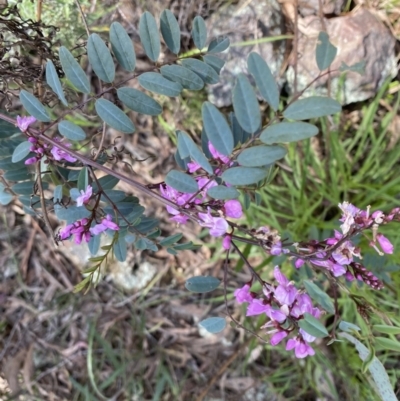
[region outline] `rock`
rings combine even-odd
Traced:
[[[280,6],[276,0],[265,0],[263,1],[249,2],[244,8],[239,5],[233,5],[222,7],[207,20],[208,29],[210,38],[218,36],[228,36],[231,43],[229,51],[223,55],[226,62],[221,74],[220,83],[209,87],[209,100],[218,107],[228,106],[232,103],[231,94],[236,76],[240,73],[247,73],[247,56],[253,51],[258,52],[268,64],[275,77],[279,75],[285,52],[285,41],[262,42],[263,38],[282,34],[284,21],[281,13]],[[260,39],[261,43],[235,45],[235,43],[243,43],[249,41],[256,41]]]
[[[385,80],[389,77],[394,77],[397,72],[397,66],[395,52],[395,40],[391,33],[377,17],[365,9],[360,8],[353,13],[345,16],[324,20],[326,29],[331,41],[338,49],[336,58],[331,66],[331,70],[337,70],[343,62],[350,66],[361,61],[365,61],[365,71],[363,75],[353,72],[346,72],[346,77],[342,85],[340,81],[341,72],[335,71],[330,74],[331,84],[331,96],[339,100],[343,105],[365,100],[375,95]],[[318,76],[319,72],[316,62],[315,53],[318,34],[323,29],[319,17],[305,17],[301,23],[303,28],[300,33],[298,45],[297,70],[297,92],[301,91],[314,79]],[[328,74],[319,79],[305,92],[303,96],[316,95],[327,95]],[[293,59],[286,73],[288,84],[288,92],[291,94],[295,93]]]
[[[307,0],[305,1],[299,1],[298,6],[298,10],[301,16],[305,17],[311,15],[319,15],[320,0]],[[341,11],[345,1],[343,0],[321,0],[322,6],[322,13],[325,15],[330,14],[339,15]]]

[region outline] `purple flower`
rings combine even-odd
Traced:
[[[246,302],[251,303],[253,300],[253,298],[250,292],[250,286],[249,284],[245,284],[243,287],[234,291],[234,295],[236,299],[237,302],[241,304],[242,303]]]
[[[302,259],[298,258],[297,260],[296,258],[295,265],[295,266],[297,269],[301,267],[305,264],[305,261]]]
[[[339,203],[339,207],[342,211],[343,213],[341,218],[340,221],[344,222],[341,226],[342,231],[344,235],[348,233],[352,225],[355,223],[354,218],[360,211],[360,209],[359,209],[353,205],[347,202],[342,202],[344,203]]]
[[[175,215],[169,219],[175,221],[178,223],[181,224],[186,224],[186,223],[189,219],[189,217],[179,212],[174,209],[173,210],[177,213],[170,213]]]
[[[378,235],[377,233],[377,240],[383,252],[387,254],[392,254],[394,249],[394,248],[392,244],[383,234],[379,233]]]
[[[225,250],[229,250],[231,245],[232,238],[231,235],[227,235],[223,237],[222,245]]]
[[[281,342],[286,336],[287,338],[288,333],[285,331],[278,331],[272,336],[270,340],[270,344],[273,346],[275,346]]]
[[[224,164],[228,164],[230,160],[228,156],[223,155],[217,151],[211,143],[212,142],[208,142],[208,147],[211,154],[214,159],[219,160]]]
[[[86,227],[89,221],[86,217],[82,219],[77,221],[72,224],[67,225],[67,226],[60,230],[59,235],[60,240],[64,240],[68,238],[72,235],[75,235],[75,244],[80,244],[84,240],[89,243],[91,237],[90,233]]]
[[[30,124],[34,123],[36,120],[36,118],[32,116],[25,117],[17,116],[17,122],[16,126],[24,133],[28,130]]]
[[[276,256],[280,255],[282,252],[282,245],[281,241],[278,241],[278,242],[272,245],[270,249],[270,254]]]
[[[270,309],[270,305],[264,304],[263,300],[257,299],[252,299],[251,303],[249,304],[247,309],[246,316],[250,316],[259,315],[265,313]]]
[[[201,226],[206,227],[210,229],[210,235],[217,237],[225,234],[229,227],[228,223],[224,218],[211,216],[210,210],[208,207],[208,213],[198,213],[199,218],[204,221],[200,223]]]
[[[78,207],[82,206],[83,204],[87,204],[89,201],[92,195],[92,189],[91,185],[88,185],[85,191],[83,190],[80,191],[81,195],[76,199],[76,203]]]
[[[30,165],[36,163],[36,162],[41,159],[39,159],[36,157],[30,157],[32,158],[27,158],[29,159],[25,160],[24,164],[26,165]]]
[[[235,218],[237,219],[242,217],[243,213],[241,205],[239,201],[235,200],[229,200],[225,202],[224,207],[225,215],[228,217]]]
[[[187,168],[188,166],[189,173],[193,173],[197,171],[197,170],[201,168],[201,167],[198,163],[194,162],[191,162],[187,163]]]
[[[72,235],[71,232],[71,230],[74,228],[74,224],[70,224],[60,230],[59,235],[60,240],[64,240],[68,238]]]
[[[265,312],[266,314],[271,320],[276,321],[280,323],[283,323],[286,319],[289,313],[289,311],[287,307],[285,309],[285,305],[280,308],[282,309],[276,309],[270,306],[270,305],[266,305],[269,306]]]
[[[69,154],[63,150],[55,146],[53,146],[51,150],[54,160],[60,161],[63,160],[70,162],[76,162],[77,159],[73,157]],[[69,143],[64,143],[64,146],[69,147],[72,145]],[[55,140],[61,143],[63,141],[58,138],[55,138]]]
[[[112,216],[108,214],[107,214],[105,218],[102,219],[101,223],[94,226],[95,227],[90,228],[90,232],[94,235],[97,235],[107,230],[108,229],[112,230],[117,231],[119,230],[119,226],[116,223],[112,222]]]
[[[290,350],[294,349],[295,351],[295,356],[300,359],[307,357],[309,355],[311,356],[315,354],[315,352],[312,347],[307,344],[301,340],[300,340],[296,338],[294,339],[289,339],[286,346],[286,350]]]

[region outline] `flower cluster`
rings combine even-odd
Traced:
[[[48,144],[42,143],[36,138],[32,136],[28,136],[28,141],[33,144],[30,148],[30,151],[37,154],[34,157],[28,158],[25,162],[26,165],[34,164],[40,160],[46,155],[48,159],[49,158],[58,161],[62,161],[64,160],[72,163],[77,161],[77,159],[55,146],[51,147]],[[36,118],[31,116],[25,117],[17,116],[17,127],[24,133],[26,133],[30,125],[36,121]],[[55,141],[62,143],[63,139],[54,138]],[[71,144],[66,142],[63,145],[70,148]]]
[[[94,211],[92,211],[92,217],[80,219],[73,223],[68,225],[60,230],[58,237],[61,241],[70,238],[71,236],[75,236],[75,243],[79,245],[82,241],[89,242],[92,236],[98,235],[107,230],[108,229],[115,231],[119,231],[119,226],[112,221],[112,216],[108,214],[102,218],[100,222],[94,225],[92,224],[95,219]],[[86,189],[79,191],[81,195],[76,198],[76,205],[80,207],[88,204],[93,194],[93,189],[91,185],[88,185]]]
[[[272,285],[264,282],[262,295],[258,295],[250,291],[250,282],[234,292],[235,297],[238,303],[248,303],[246,316],[265,315],[270,319],[262,328],[268,329],[267,334],[271,335],[270,340],[270,344],[274,346],[278,344],[285,338],[294,333],[295,336],[289,339],[286,345],[286,350],[294,350],[296,358],[304,358],[309,355],[314,355],[315,352],[310,345],[316,338],[297,326],[299,321],[303,319],[305,313],[308,313],[318,320],[321,314],[321,310],[313,306],[311,299],[308,295],[299,291],[287,278],[280,270],[277,265],[274,270],[274,276],[278,284],[277,286]]]
[[[178,210],[170,206],[166,206],[168,212],[174,216],[170,219],[184,225],[189,220],[189,216],[196,217],[199,221],[201,226],[209,228],[210,235],[217,237],[226,235],[223,243],[224,248],[228,249],[230,245],[230,237],[227,233],[229,229],[229,224],[226,218],[232,218],[237,219],[243,216],[242,206],[239,201],[235,200],[222,201],[208,198],[206,193],[209,189],[218,185],[216,181],[205,175],[200,175],[195,178],[198,185],[198,189],[197,193],[182,193],[171,187],[165,184],[160,185],[160,191],[163,197],[173,202],[184,210],[184,212]],[[209,142],[209,149],[214,159],[214,162],[219,165],[229,164],[229,158],[220,154]],[[200,165],[194,162],[188,163],[189,172],[193,173],[201,169]],[[218,176],[218,167],[215,172]]]
[[[360,233],[364,230],[368,229],[372,229],[373,239],[369,244],[381,255],[384,253],[389,254],[393,253],[393,246],[389,240],[381,233],[377,233],[378,227],[400,217],[400,208],[393,209],[387,216],[381,210],[370,214],[369,209],[362,210],[347,202],[344,202],[338,206],[343,212],[341,219],[341,232],[335,230],[334,236],[321,241],[311,241],[306,244],[303,243],[299,249],[304,254],[295,261],[296,268],[300,268],[307,259],[312,265],[324,268],[330,272],[334,277],[344,276],[347,280],[351,281],[355,279],[362,281],[374,289],[381,289],[383,286],[382,282],[371,272],[366,269],[357,259],[363,259],[359,248],[355,246],[350,237]]]

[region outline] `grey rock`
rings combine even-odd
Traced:
[[[250,2],[247,6],[233,5],[223,7],[207,20],[209,37],[225,36],[229,37],[231,44],[229,51],[222,56],[226,61],[220,77],[220,83],[209,87],[209,100],[218,107],[228,106],[232,103],[231,94],[236,76],[240,73],[245,73],[248,77],[247,68],[247,57],[253,51],[258,52],[268,64],[276,79],[279,75],[285,52],[285,41],[262,42],[263,38],[282,34],[284,21],[281,12],[279,3],[275,0],[266,0],[262,1]],[[283,84],[283,80],[278,78],[278,83]],[[260,38],[260,43],[253,43]]]
[[[301,16],[305,17],[311,15],[319,15],[320,0],[302,0],[304,1],[299,1],[298,6],[298,10]],[[321,0],[322,8],[322,14],[332,14],[339,15],[346,0]]]
[[[391,33],[377,17],[365,9],[361,8],[349,15],[325,20],[324,22],[331,41],[338,49],[337,55],[331,67],[332,73],[321,76],[302,96],[328,95],[328,79],[331,78],[331,90],[330,95],[339,100],[343,105],[365,100],[375,95],[386,79],[395,76],[397,72],[397,66],[395,52],[395,40]],[[297,74],[297,93],[305,89],[308,84],[318,76],[319,72],[316,62],[315,53],[317,42],[318,32],[322,30],[321,20],[317,17],[311,16],[303,19],[302,26],[308,29],[301,29],[298,45]],[[340,78],[343,73],[337,71],[343,62],[350,66],[365,60],[365,72],[361,75],[355,72],[347,72],[343,84]],[[295,71],[293,67],[294,59],[286,72],[289,94],[295,93],[294,83]]]

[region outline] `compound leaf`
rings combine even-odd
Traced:
[[[226,37],[218,37],[220,38],[213,39],[209,44],[207,52],[210,53],[220,53],[226,50],[229,46],[230,42],[228,38]]]
[[[115,75],[115,68],[113,60],[110,52],[108,48],[104,42],[97,33],[92,33],[89,37],[87,44],[87,52],[90,63],[96,75],[103,81],[109,83],[113,82]]]
[[[264,130],[262,132],[260,136],[260,140],[265,143],[268,144],[299,141],[305,139],[312,137],[318,133],[318,128],[314,125],[308,123],[300,122],[282,122],[268,127]]]
[[[252,52],[249,56],[247,61],[248,69],[251,74],[254,78],[256,85],[259,90],[261,95],[268,103],[274,111],[277,111],[279,106],[279,91],[278,86],[272,74],[268,65],[261,56],[257,53]]]
[[[234,145],[233,136],[232,132],[227,122],[224,117],[221,113],[214,105],[209,102],[204,102],[202,108],[202,115],[204,127],[206,133],[209,140],[218,152],[226,156],[230,156],[233,150]]]
[[[179,171],[175,170],[171,170],[167,175],[165,179],[165,183],[180,192],[185,193],[195,193],[198,189],[198,185],[196,181],[189,175]]]
[[[244,130],[253,134],[258,130],[261,124],[261,114],[257,98],[255,92],[247,78],[244,74],[240,73],[237,78],[236,84],[233,90],[233,106],[236,118],[241,126]]]
[[[112,50],[117,60],[122,67],[126,70],[131,72],[134,71],[136,64],[136,56],[133,45],[132,41],[128,34],[121,24],[117,22],[112,22],[110,29],[110,41],[112,46]]]
[[[65,97],[62,87],[61,83],[54,65],[52,61],[51,60],[47,60],[46,67],[46,81],[47,83],[53,91],[53,92],[57,94],[57,95],[61,101],[65,106],[68,106],[68,103]]]
[[[217,186],[211,187],[211,188],[207,190],[207,195],[215,199],[222,200],[236,199],[240,197],[240,193],[236,188],[232,187],[227,187],[223,185],[219,185]]]
[[[100,118],[110,126],[114,128],[119,131],[126,133],[132,133],[136,130],[132,122],[126,114],[120,109],[111,102],[105,99],[98,99],[95,103],[95,107],[96,111]]]
[[[218,279],[214,277],[208,276],[196,276],[188,279],[185,284],[186,289],[192,292],[199,293],[205,293],[210,292],[214,290],[220,285],[221,281]]]
[[[268,173],[268,169],[264,168],[240,167],[232,167],[227,170],[222,174],[221,178],[229,184],[237,186],[244,186],[248,185],[255,184],[264,179],[265,179]]]
[[[25,141],[21,143],[15,148],[11,159],[12,163],[16,163],[22,160],[30,153],[30,149],[32,145],[29,141]]]
[[[128,87],[118,88],[117,92],[118,98],[130,109],[146,115],[153,115],[153,116],[161,114],[162,108],[158,102],[157,102],[149,96],[138,90]]]
[[[85,73],[73,56],[64,46],[61,46],[59,52],[60,61],[64,72],[68,79],[74,86],[77,90],[86,94],[90,93],[90,84],[88,79]]]
[[[204,62],[193,58],[187,58],[182,60],[181,61],[182,65],[187,68],[191,70],[195,73],[200,76],[204,83],[211,84],[215,84],[219,82],[219,76],[213,68]]]
[[[238,163],[243,166],[250,167],[256,167],[269,165],[282,158],[286,155],[287,151],[284,147],[280,146],[262,146],[256,146],[249,148],[243,150],[239,155],[237,159]]]
[[[328,97],[317,96],[313,96],[307,98],[298,100],[293,103],[283,112],[283,116],[288,119],[299,120],[303,120],[315,118],[335,114],[341,111],[341,105],[335,100]]]
[[[330,43],[328,34],[325,32],[320,32],[318,38],[318,43],[316,49],[316,59],[317,65],[320,71],[327,69],[332,63],[337,53],[337,48]]]
[[[51,119],[45,108],[39,100],[35,96],[28,92],[22,89],[20,93],[20,100],[22,104],[29,114],[36,118],[38,120],[44,122],[50,122]]]
[[[182,66],[176,65],[168,65],[160,68],[161,74],[166,78],[172,81],[179,83],[183,88],[191,90],[200,90],[204,87],[204,83],[202,79],[195,73],[189,69]]]
[[[159,34],[156,21],[152,14],[147,11],[143,13],[140,19],[139,26],[139,33],[142,45],[147,56],[155,63],[159,57],[161,48]]]
[[[161,74],[153,72],[148,72],[139,76],[138,79],[139,84],[144,88],[150,91],[158,94],[165,95],[171,97],[179,96],[183,88],[181,84],[177,82],[174,82],[162,76]]]
[[[71,140],[79,141],[80,140],[84,140],[86,137],[86,135],[82,128],[76,125],[71,122],[67,121],[63,120],[65,121],[61,121],[58,125],[58,129],[61,134],[65,137]]]
[[[167,46],[173,54],[178,54],[180,50],[180,28],[178,23],[173,13],[169,10],[164,10],[161,15],[160,22],[160,27],[162,35]]]
[[[223,331],[226,326],[226,322],[225,318],[217,317],[211,317],[199,322],[200,327],[201,326],[209,332],[214,334]]]
[[[197,49],[202,50],[204,47],[206,43],[207,39],[207,30],[206,25],[204,19],[200,16],[196,16],[193,21],[191,34],[192,34],[193,41]]]

